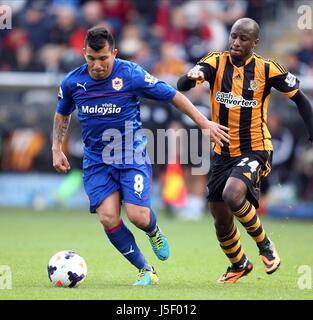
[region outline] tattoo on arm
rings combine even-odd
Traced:
[[[59,144],[62,144],[64,140],[64,138],[68,129],[71,117],[71,115],[66,116],[56,115],[55,116],[54,120],[53,135],[53,142],[55,142]]]

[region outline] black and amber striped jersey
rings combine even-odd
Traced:
[[[267,126],[267,111],[271,88],[273,87],[291,98],[295,95],[299,87],[299,81],[295,76],[288,72],[279,64],[271,60],[265,59],[254,53],[247,60],[243,66],[238,67],[233,64],[229,51],[223,52],[212,52],[198,62],[205,75],[205,79],[210,83],[210,95],[212,120],[225,126],[229,127],[230,141],[222,147],[216,144],[213,150],[218,154],[228,155],[232,157],[239,156],[249,151],[264,150],[272,150],[271,136]]]

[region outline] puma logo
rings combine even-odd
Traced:
[[[129,254],[134,252],[132,245],[131,244],[130,249],[128,252],[123,253],[124,257],[125,256]]]
[[[141,198],[141,196],[142,192],[139,192],[135,191],[133,192]]]
[[[87,83],[86,82],[83,84],[77,83],[77,87],[82,87],[86,92],[86,87],[85,87]]]

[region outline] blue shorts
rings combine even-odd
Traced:
[[[146,163],[142,165],[137,165],[126,168],[117,168],[110,165],[100,164],[92,166],[83,170],[83,179],[85,190],[89,198],[90,204],[90,213],[96,213],[96,210],[105,199],[111,194],[116,191],[120,191],[121,198],[124,202],[151,208],[150,207],[151,203],[152,179],[152,173],[151,164]]]

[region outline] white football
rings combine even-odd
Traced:
[[[85,279],[87,275],[87,266],[85,260],[77,253],[73,251],[69,250],[65,250],[59,252],[52,256],[49,261],[47,269],[48,271],[48,276],[51,282],[55,285],[61,287],[70,287],[68,288],[76,287],[82,283]]]

